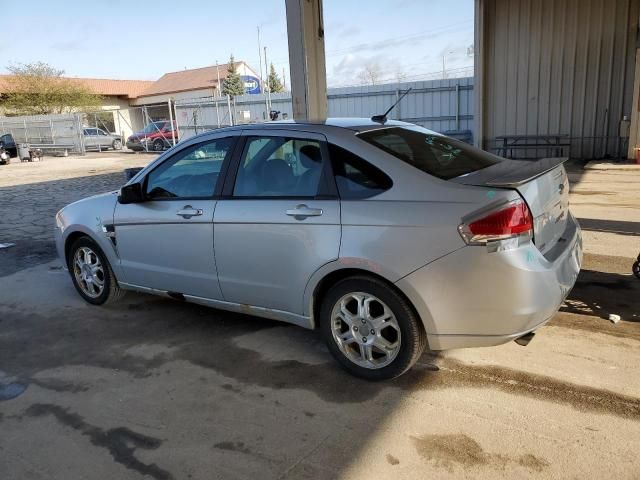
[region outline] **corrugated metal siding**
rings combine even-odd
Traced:
[[[328,89],[328,113],[330,117],[368,117],[385,112],[397,99],[400,94],[409,88],[413,89],[390,114],[390,118],[399,119],[417,124],[439,132],[465,130],[473,132],[473,77],[464,77],[441,80],[399,83],[369,86],[334,88]],[[178,99],[176,105],[178,123],[183,139],[196,133],[195,120],[198,132],[217,127],[217,120],[214,99],[210,98]],[[264,95],[246,95],[236,98],[236,111],[249,111],[249,118],[242,123],[261,121],[265,119],[265,102]],[[291,97],[289,93],[271,95],[272,108],[292,117]],[[222,124],[228,124],[228,111],[226,99],[219,98],[219,111]]]
[[[617,154],[619,122],[624,115],[631,116],[637,27],[640,10],[640,0],[484,0],[484,130],[485,148],[495,147],[495,137],[500,135],[567,134],[571,137],[571,157],[596,158]]]

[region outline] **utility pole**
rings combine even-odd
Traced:
[[[452,50],[451,50],[443,53],[442,60],[442,78],[445,79],[447,78],[445,61],[446,57],[446,55],[454,53],[456,53]]]
[[[268,67],[267,58],[267,48],[265,45],[264,49],[265,69],[266,77],[267,96],[268,112],[270,112],[272,107],[271,104],[270,87],[268,79],[269,79]]]
[[[217,59],[216,61],[217,81],[218,97],[222,96],[221,84],[220,79],[219,65]],[[221,124],[220,123],[220,117],[218,104],[218,100],[216,97],[215,103],[216,107],[216,111],[218,128],[220,128]]]
[[[258,42],[259,64],[259,76],[262,94],[265,94],[265,83],[264,84],[262,73],[262,49],[260,39],[260,26],[257,27],[258,37]],[[266,94],[265,97],[266,119],[269,120],[269,103]]]
[[[286,82],[285,71],[285,67],[283,67],[282,70],[283,87],[286,91]]]

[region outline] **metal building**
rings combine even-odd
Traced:
[[[573,157],[596,158],[632,155],[638,134],[638,78],[636,57],[640,0],[476,0],[476,58],[475,93],[476,143],[487,150],[496,146],[496,137],[504,135],[526,135],[559,134],[566,135],[571,147],[567,153]],[[631,137],[629,142],[620,139],[621,122],[626,115],[631,121]]]

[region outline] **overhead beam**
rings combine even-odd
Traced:
[[[290,68],[293,115],[296,120],[324,120],[327,116],[327,100],[326,69],[324,39],[323,0],[286,0],[286,7]]]

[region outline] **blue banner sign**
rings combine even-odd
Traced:
[[[241,78],[243,82],[245,89],[245,94],[257,94],[261,93],[261,88],[259,79],[253,76],[243,75]]]

